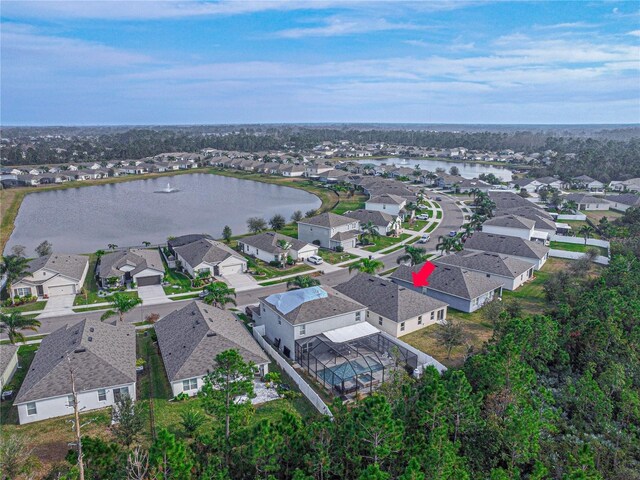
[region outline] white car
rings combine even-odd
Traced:
[[[415,217],[419,220],[428,220],[430,218],[428,214],[420,214]]]
[[[427,243],[430,239],[430,234],[426,233],[424,234],[423,234],[418,242],[419,243]]]
[[[315,255],[313,255],[308,258],[308,262],[317,265],[319,265],[323,263],[323,259],[319,256]]]

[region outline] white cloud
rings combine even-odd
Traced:
[[[339,36],[371,32],[395,30],[419,30],[425,28],[418,25],[407,23],[396,23],[390,22],[383,18],[343,17],[334,16],[323,20],[323,24],[316,27],[306,27],[294,28],[278,31],[275,35],[279,37],[286,38],[325,37]]]
[[[640,37],[640,30],[632,30],[634,31],[627,32],[627,35],[635,36]]]

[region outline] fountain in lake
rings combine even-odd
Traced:
[[[167,185],[164,189],[156,191],[154,192],[157,193],[172,193],[179,192],[180,190],[176,188],[171,187],[169,182]]]

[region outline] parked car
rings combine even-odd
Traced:
[[[203,291],[199,292],[199,298],[201,299],[207,296],[208,292],[205,290],[201,290]]]
[[[458,232],[456,231],[450,231],[449,233],[449,237],[454,237],[456,236]]]
[[[245,313],[247,317],[252,318],[253,316],[253,307],[251,306],[246,306],[245,309]]]
[[[418,242],[419,243],[427,243],[430,239],[430,234],[426,233],[424,234],[423,234]]]
[[[435,200],[439,202],[442,201],[442,198],[438,196],[438,197],[435,198]]]
[[[2,392],[1,396],[1,400],[4,401],[12,400],[13,398],[13,390],[6,390]]]
[[[323,259],[319,256],[315,255],[313,255],[308,258],[309,263],[316,264],[314,265],[319,265],[323,263]]]
[[[430,218],[428,214],[420,214],[415,217],[419,220],[428,220]]]

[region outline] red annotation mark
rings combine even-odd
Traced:
[[[419,287],[428,286],[428,278],[435,269],[435,265],[428,260],[422,267],[419,272],[412,272],[413,283],[415,287]]]

